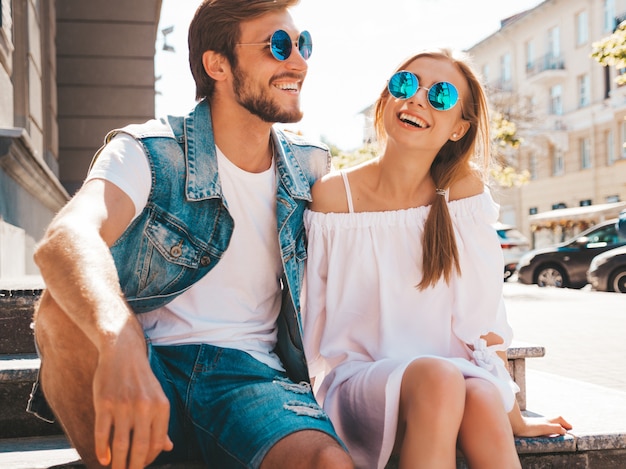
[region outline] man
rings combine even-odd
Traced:
[[[130,126],[110,133],[95,159],[86,183],[52,222],[34,255],[47,287],[35,317],[35,335],[42,359],[40,381],[46,398],[87,467],[139,468],[151,463],[200,460],[211,468],[349,468],[353,466],[326,416],[313,399],[301,346],[299,301],[305,255],[302,216],[313,182],[330,168],[328,150],[274,129],[272,123],[300,121],[299,96],[311,50],[310,34],[297,31],[287,10],[298,0],[205,0],[199,7],[189,29],[190,62],[199,103],[189,115]]]

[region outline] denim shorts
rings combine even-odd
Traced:
[[[159,346],[148,344],[151,366],[170,401],[171,412],[169,426],[169,435],[175,445],[173,451],[161,453],[156,463],[190,461],[202,461],[210,468],[222,469],[233,468],[258,468],[269,450],[284,437],[300,430],[316,430],[328,434],[343,446],[326,414],[317,404],[308,383],[293,383],[284,372],[277,371],[239,350],[202,345]]]

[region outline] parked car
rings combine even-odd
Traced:
[[[626,293],[626,246],[609,250],[593,258],[587,273],[587,278],[593,290]],[[618,221],[616,225],[618,233],[622,236],[626,237],[626,209],[620,213]]]
[[[592,260],[596,255],[617,247],[626,245],[626,237],[618,233],[616,224],[617,218],[597,224],[568,241],[549,247],[530,251],[521,258],[517,266],[518,281],[525,284],[536,284],[540,286],[547,286],[580,288],[587,284],[587,271]]]
[[[607,251],[596,256],[592,260],[587,275],[587,279],[593,290],[626,293],[626,245]]]
[[[496,229],[502,249],[504,257],[504,281],[506,281],[515,271],[517,264],[524,253],[528,251],[530,247],[530,244],[527,238],[513,226],[500,223],[496,223],[494,226]]]

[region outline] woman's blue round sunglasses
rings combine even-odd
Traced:
[[[294,44],[297,48],[301,56],[306,60],[308,60],[312,52],[312,41],[310,33],[307,31],[302,31],[298,37],[297,41],[293,42],[287,32],[283,30],[276,30],[271,36],[269,42],[255,43],[239,43],[236,45],[261,45],[268,46],[273,57],[281,62],[286,60],[290,57]]]
[[[453,108],[457,103],[459,99],[458,91],[454,85],[448,82],[439,82],[434,84],[429,88],[419,86],[419,81],[416,75],[409,71],[402,70],[395,73],[388,82],[388,90],[393,97],[404,100],[409,99],[415,95],[420,87],[426,90],[429,104],[436,110],[444,111]]]

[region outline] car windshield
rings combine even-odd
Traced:
[[[613,244],[619,242],[619,236],[614,226],[610,225],[591,233],[587,237],[589,243],[600,243]]]
[[[586,243],[588,247],[595,247],[626,242],[626,237],[617,230],[616,223],[612,223],[595,229],[585,234],[578,235],[570,240],[569,243],[578,241],[584,236],[586,239]]]

